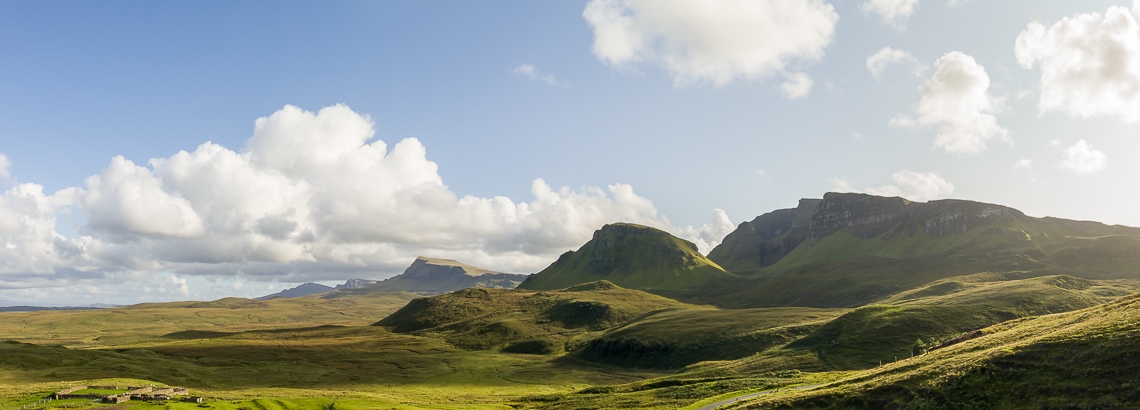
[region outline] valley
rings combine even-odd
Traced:
[[[45,396],[73,385],[180,386],[206,402],[127,402],[130,408],[305,409],[425,408],[697,408],[724,401],[723,408],[1020,408],[1137,406],[1136,338],[1140,331],[1140,229],[1050,218],[1034,218],[1008,207],[957,200],[918,202],[859,194],[827,193],[822,199],[802,200],[797,208],[770,212],[742,224],[706,257],[691,243],[654,228],[621,223],[602,226],[587,243],[530,277],[496,272],[445,259],[420,257],[399,277],[298,296],[141,304],[92,310],[0,312],[0,409],[82,408],[111,406],[78,399],[43,402]]]

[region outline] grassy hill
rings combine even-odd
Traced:
[[[403,308],[375,324],[390,328],[393,332],[437,336],[456,346],[471,349],[499,348],[508,353],[558,354],[572,350],[608,329],[624,324],[650,312],[667,308],[692,307],[680,302],[640,291],[621,288],[607,281],[600,281],[580,285],[557,291],[536,292],[532,291],[476,288],[433,297],[416,299]]]
[[[816,390],[774,396],[738,406],[744,408],[1027,408],[1126,408],[1140,405],[1140,391],[1136,388],[1140,371],[1140,346],[1135,342],[1140,335],[1140,296],[1134,295],[1109,303],[1075,311],[1005,322],[983,329],[983,336],[913,358],[875,368]]]
[[[592,239],[576,251],[569,251],[544,270],[527,278],[518,288],[529,290],[549,290],[560,289],[584,283],[605,280],[626,288],[656,292],[667,291],[703,289],[724,286],[737,280],[736,276],[729,273],[700,253],[694,244],[654,228],[625,223],[605,225],[595,233]]]
[[[665,368],[676,369],[701,361],[738,359],[781,346],[805,336],[846,311],[845,309],[783,308],[759,308],[755,309],[670,309],[651,313],[631,323],[612,330],[585,345],[577,356],[587,360],[627,367]]]

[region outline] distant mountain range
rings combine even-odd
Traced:
[[[370,291],[401,291],[435,293],[449,292],[473,287],[492,288],[514,288],[526,279],[528,275],[497,272],[464,264],[453,260],[420,256],[402,274],[379,282],[367,288]]]
[[[362,279],[350,279],[343,284],[332,287],[315,283],[307,283],[256,299],[261,300],[286,297],[299,297],[334,292],[329,297],[337,297],[379,292],[393,292],[444,293],[473,287],[492,288],[513,288],[526,279],[527,275],[503,273],[467,265],[450,259],[432,258],[420,256],[401,274],[382,281]]]

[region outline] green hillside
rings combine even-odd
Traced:
[[[694,244],[657,229],[633,224],[619,223],[605,226],[595,232],[592,239],[576,251],[568,251],[547,268],[527,278],[518,288],[530,290],[549,290],[560,289],[584,283],[606,280],[623,287],[656,292],[715,288],[734,282],[737,278],[701,254]]]
[[[580,352],[579,357],[593,361],[628,367],[665,368],[677,369],[700,361],[738,359],[784,345],[808,334],[846,311],[842,309],[786,308],[758,308],[754,309],[673,309],[654,312],[624,326],[612,330],[586,344]]]
[[[558,354],[571,350],[599,335],[603,331],[629,322],[647,313],[666,308],[688,308],[692,306],[641,291],[624,289],[606,281],[599,281],[580,285],[557,291],[536,292],[532,291],[475,288],[432,297],[415,299],[403,308],[375,324],[389,328],[394,332],[439,337],[456,346],[471,349],[501,348],[505,352],[547,354]]]
[[[736,408],[882,408],[886,409],[983,408],[1130,408],[1140,405],[1140,389],[1136,389],[1140,365],[1140,345],[1135,342],[1140,336],[1140,296],[1133,295],[1110,303],[1071,312],[1005,322],[983,329],[981,337],[867,371],[816,390],[767,397]]]

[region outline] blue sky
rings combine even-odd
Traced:
[[[1139,226],[1139,135],[1140,46],[1135,5],[1124,1],[938,1],[934,0],[658,2],[599,0],[588,2],[216,2],[0,2],[0,188],[7,192],[0,206],[0,303],[63,304],[62,300],[121,303],[140,301],[137,292],[118,291],[125,282],[149,289],[147,299],[207,299],[229,295],[257,296],[303,281],[335,282],[354,277],[382,278],[399,272],[421,253],[511,272],[537,272],[562,252],[579,247],[600,224],[622,220],[651,224],[711,248],[733,225],[830,190],[858,191],[920,199],[961,198],[1012,206],[1030,214]]]

